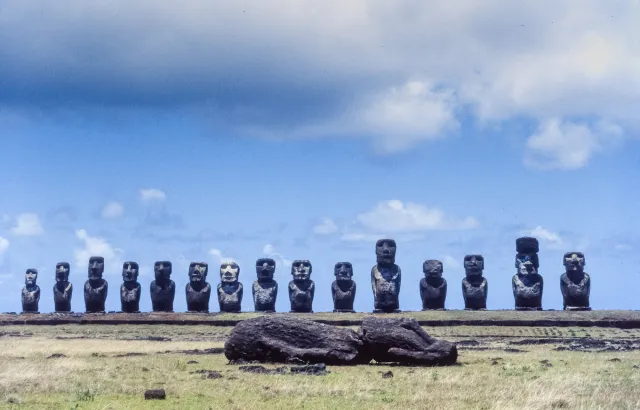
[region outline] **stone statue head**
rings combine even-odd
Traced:
[[[531,275],[537,274],[537,267],[529,260],[520,260],[516,259],[516,266],[518,270],[518,275],[522,276]]]
[[[229,262],[225,262],[221,263],[220,270],[220,276],[221,282],[226,283],[234,283],[238,282],[240,271],[240,266],[235,262],[231,261]]]
[[[104,258],[99,256],[93,256],[89,258],[88,274],[89,280],[96,281],[101,280],[104,270]]]
[[[256,271],[258,280],[271,280],[273,279],[276,267],[276,263],[274,259],[268,258],[261,258],[256,260]]]
[[[39,272],[35,269],[27,269],[25,275],[25,285],[28,287],[32,287],[36,285],[37,277]]]
[[[442,277],[443,271],[443,265],[441,261],[437,260],[426,260],[423,264],[423,272],[426,277],[433,277],[438,278]]]
[[[568,252],[564,254],[563,263],[567,272],[583,272],[586,262],[584,254],[581,252]]]
[[[208,271],[208,264],[204,262],[193,262],[190,264],[188,276],[191,283],[198,283],[205,282]]]
[[[156,281],[164,282],[168,282],[172,273],[172,263],[169,261],[156,261],[154,265],[154,273]]]
[[[66,262],[61,262],[56,264],[56,282],[68,282],[69,275],[70,271],[70,264]]]
[[[353,268],[351,262],[339,262],[335,264],[334,271],[335,276],[337,281],[348,281],[352,280],[353,272]]]
[[[312,270],[312,266],[309,260],[296,260],[292,263],[291,272],[294,281],[302,281],[310,279],[310,277]]]
[[[466,255],[464,258],[464,266],[465,272],[467,276],[475,276],[473,275],[481,276],[484,268],[484,259],[482,255]]]
[[[516,268],[520,269],[520,264],[530,264],[537,270],[539,267],[539,262],[538,255],[534,253],[530,254],[526,253],[518,253],[517,255],[516,253],[515,266]]]
[[[516,249],[517,253],[528,254],[539,253],[539,243],[537,239],[533,237],[521,237],[516,239]]]
[[[379,239],[376,244],[376,249],[377,263],[390,265],[395,263],[396,249],[396,244],[395,240],[391,239]]]
[[[132,283],[136,282],[139,274],[139,267],[138,263],[130,261],[130,262],[123,262],[122,275],[123,281]]]

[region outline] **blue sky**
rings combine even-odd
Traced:
[[[637,309],[639,223],[640,196],[633,187],[640,176],[637,114],[640,103],[640,52],[638,43],[640,8],[635,2],[566,1],[549,6],[537,1],[516,5],[508,1],[456,1],[449,7],[404,1],[322,2],[313,7],[292,1],[209,2],[189,0],[179,9],[167,2],[117,1],[102,5],[80,2],[0,2],[0,247],[0,311],[19,311],[25,269],[37,267],[42,291],[40,311],[51,311],[55,262],[69,261],[75,290],[73,309],[81,312],[89,255],[104,255],[110,290],[106,309],[118,311],[122,261],[135,260],[141,265],[142,310],[151,310],[148,289],[155,260],[172,260],[177,287],[176,310],[185,310],[184,289],[189,261],[203,260],[210,263],[209,282],[217,283],[220,260],[230,258],[239,262],[245,291],[243,310],[253,310],[250,286],[255,277],[254,263],[258,257],[273,256],[277,262],[276,278],[281,288],[276,309],[289,310],[286,288],[292,259],[310,259],[316,284],[315,311],[332,310],[330,287],[335,262],[352,261],[358,286],[355,309],[368,312],[373,306],[369,272],[375,262],[374,245],[377,238],[392,237],[398,241],[397,262],[403,270],[401,310],[420,309],[419,284],[424,259],[442,259],[449,286],[447,308],[462,309],[463,256],[474,252],[485,255],[490,309],[513,308],[511,281],[517,236],[534,235],[541,241],[540,272],[545,279],[544,308],[562,309],[559,281],[564,251],[584,251],[592,281],[592,307],[599,309]]]

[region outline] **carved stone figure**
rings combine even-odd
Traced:
[[[462,281],[462,291],[466,310],[486,310],[486,303],[488,295],[488,281],[483,277],[484,259],[482,255],[467,255],[464,259],[465,277]]]
[[[563,297],[563,306],[564,310],[591,310],[589,301],[590,291],[590,276],[583,270],[586,263],[584,254],[580,252],[569,252],[564,255],[563,262],[566,271],[561,277],[561,290]]]
[[[518,270],[512,281],[512,286],[515,302],[515,310],[542,310],[543,278],[538,272],[539,264],[538,256],[539,246],[537,239],[529,237],[523,237],[517,239],[516,243],[517,253],[515,261],[515,266]]]
[[[70,265],[66,262],[61,262],[56,264],[56,272],[55,276],[56,282],[53,288],[54,298],[54,304],[55,312],[71,312],[71,301],[73,288],[71,283],[69,281]]]
[[[374,313],[387,312],[385,313],[399,312],[399,297],[401,282],[401,269],[395,264],[396,248],[396,242],[391,239],[382,239],[377,241],[376,246],[376,250],[377,264],[372,267],[371,274],[371,283],[373,291],[374,301]]]
[[[334,312],[354,312],[353,306],[356,293],[356,283],[352,280],[353,274],[353,268],[351,263],[347,262],[338,262],[334,268],[334,273],[336,280],[332,283],[331,288],[334,305]]]
[[[243,286],[239,281],[240,267],[234,262],[229,262],[227,263],[222,263],[220,267],[220,277],[221,283],[218,284],[217,289],[218,299],[221,312],[240,312],[243,293]]]
[[[312,306],[315,290],[315,284],[310,278],[312,266],[309,260],[296,260],[292,263],[291,272],[293,278],[288,287],[291,306],[291,312],[296,312],[300,313],[307,312],[312,312]]]
[[[445,303],[447,291],[447,281],[442,277],[443,271],[443,266],[441,261],[435,260],[426,260],[423,264],[423,272],[425,277],[420,280],[420,295],[422,300],[423,310],[443,310],[445,307]]]
[[[122,271],[123,283],[120,288],[121,300],[121,308],[123,312],[130,313],[139,313],[139,303],[141,295],[141,285],[137,281],[139,273],[139,265],[135,262],[124,262]]]
[[[275,312],[275,307],[278,290],[278,283],[273,279],[276,267],[276,261],[270,258],[261,258],[256,261],[256,268],[257,280],[253,282],[252,291],[254,302],[254,307],[256,312]]]
[[[172,272],[172,263],[168,261],[157,261],[154,265],[154,272],[155,280],[152,281],[150,285],[150,292],[152,304],[152,310],[155,312],[173,312],[173,306],[175,295],[175,285],[174,281],[170,279]]]
[[[105,303],[108,291],[108,285],[107,281],[103,279],[104,265],[104,257],[92,256],[89,261],[88,272],[88,279],[85,283],[84,288],[84,295],[86,312],[89,313],[105,312]]]
[[[36,284],[37,280],[38,272],[36,269],[27,269],[25,275],[25,286],[22,290],[22,308],[23,312],[28,313],[38,313],[38,308],[40,296],[40,287]]]
[[[211,285],[205,281],[208,273],[208,264],[203,262],[191,262],[189,269],[189,282],[185,288],[186,292],[187,308],[188,312],[201,312],[205,313],[209,312],[209,304],[211,293]]]

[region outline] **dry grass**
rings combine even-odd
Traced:
[[[509,353],[502,350],[512,339],[534,337],[599,337],[608,338],[637,337],[639,332],[596,328],[577,329],[573,328],[443,327],[426,329],[435,335],[455,340],[479,339],[491,350],[460,350],[459,366],[432,368],[389,367],[385,366],[330,367],[331,373],[325,376],[259,375],[240,372],[237,366],[228,365],[223,355],[190,355],[160,352],[221,346],[229,329],[203,326],[75,326],[3,327],[0,347],[0,408],[52,409],[71,408],[91,409],[184,408],[202,409],[217,408],[244,409],[293,408],[397,409],[402,408],[457,409],[634,409],[640,407],[640,355],[634,352],[590,353],[554,351],[553,345],[517,346],[527,353]],[[167,401],[143,401],[143,391],[152,388],[165,388]],[[192,372],[199,369],[217,370],[223,374],[222,379],[206,379]],[[134,340],[146,336],[164,336],[171,341]],[[144,356],[114,357],[127,352],[148,353]],[[380,372],[389,370],[395,375],[392,379],[382,379]],[[52,353],[64,353],[66,357],[48,358]],[[198,364],[186,364],[193,359]]]

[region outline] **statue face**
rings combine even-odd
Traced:
[[[91,257],[89,261],[88,275],[90,280],[98,280],[102,279],[104,268],[104,257]]]
[[[238,265],[234,262],[230,262],[228,263],[222,263],[220,267],[220,276],[221,282],[226,283],[234,283],[238,282],[239,272],[240,274],[240,269]]]
[[[528,260],[524,262],[520,261],[517,266],[518,268],[518,274],[522,276],[531,275],[533,275],[537,273],[537,269],[531,261]]]
[[[70,271],[70,267],[69,263],[63,262],[56,264],[56,282],[68,282],[69,273]]]
[[[584,254],[580,252],[569,252],[564,255],[563,263],[567,272],[584,272],[584,267],[586,263]]]
[[[377,241],[376,245],[376,249],[377,263],[384,264],[395,264],[396,248],[396,242],[391,239],[382,239]]]
[[[291,272],[295,281],[299,281],[308,280],[311,274],[312,268],[310,261],[306,260],[295,260],[292,264]]]
[[[334,273],[336,280],[341,281],[348,281],[352,280],[353,272],[352,264],[348,262],[340,262],[335,265],[334,269]]]
[[[208,271],[208,264],[203,262],[191,262],[189,269],[189,276],[190,282],[196,283],[199,282],[205,282]]]
[[[484,260],[483,256],[479,255],[468,255],[464,257],[464,267],[467,275],[481,275],[484,268]]]
[[[536,269],[539,268],[539,262],[538,255],[534,253],[527,254],[523,253],[518,253],[517,255],[516,253],[515,267],[519,269],[520,262],[521,263],[526,263],[528,262],[532,264]]]
[[[273,279],[276,267],[276,261],[270,258],[261,258],[256,261],[256,268],[257,278],[260,280],[267,280],[267,279],[271,280]]]
[[[442,277],[443,269],[443,265],[441,261],[435,260],[428,260],[423,263],[423,272],[426,278],[428,276],[433,277]]]
[[[35,269],[27,269],[25,275],[25,284],[28,286],[35,286],[37,281],[38,271]]]
[[[135,262],[124,262],[122,272],[123,282],[136,282],[138,277],[139,271],[139,265]]]
[[[171,262],[167,261],[157,261],[154,265],[154,273],[156,281],[169,281],[172,273],[172,266]]]

